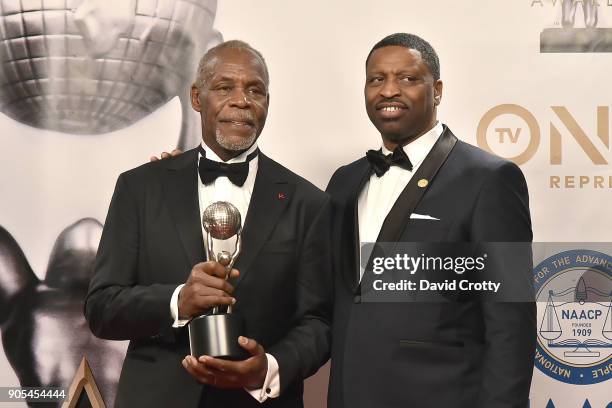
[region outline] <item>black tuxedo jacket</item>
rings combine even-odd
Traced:
[[[181,361],[189,352],[187,328],[173,329],[170,311],[170,298],[177,285],[185,282],[194,264],[205,260],[197,193],[197,151],[191,150],[177,157],[147,164],[122,174],[118,179],[104,228],[85,306],[85,313],[93,334],[106,339],[130,340],[120,379],[116,401],[116,407],[302,407],[303,379],[312,374],[327,360],[330,346],[330,325],[332,286],[329,237],[330,202],[326,194],[263,154],[259,155],[258,171],[243,231],[243,249],[236,265],[241,277],[234,281],[236,304],[233,312],[243,315],[246,321],[246,336],[253,338],[278,360],[281,384],[281,396],[261,404],[243,390],[222,390],[198,384],[182,367]]]
[[[532,374],[536,335],[536,310],[533,302],[511,303],[472,301],[437,303],[374,303],[362,302],[359,284],[359,235],[357,219],[358,195],[371,174],[367,160],[363,158],[337,170],[326,189],[332,198],[335,292],[332,337],[332,361],[329,397],[329,408],[413,407],[526,408]],[[530,242],[532,238],[527,188],[523,175],[517,166],[460,141],[445,126],[445,131],[402,193],[408,200],[395,205],[384,223],[379,236],[379,242],[506,242],[513,241]],[[441,219],[409,219],[412,212]],[[520,278],[530,287],[528,266]],[[424,178],[430,182],[424,189],[417,182]]]

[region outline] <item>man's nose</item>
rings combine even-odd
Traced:
[[[247,108],[250,104],[249,100],[245,91],[244,90],[239,88],[236,88],[231,92],[230,97],[230,103],[231,105],[242,109]]]
[[[391,98],[399,95],[399,88],[397,83],[393,80],[385,80],[380,91],[380,94],[386,98]]]

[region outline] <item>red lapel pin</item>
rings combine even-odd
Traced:
[[[282,192],[279,192],[278,194],[278,198],[279,200],[283,200],[286,199],[286,194]]]

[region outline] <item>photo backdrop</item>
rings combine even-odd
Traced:
[[[323,189],[335,169],[380,146],[380,138],[365,112],[363,94],[365,57],[374,43],[392,32],[413,32],[428,40],[439,52],[444,90],[438,116],[459,138],[517,162],[525,173],[530,192],[534,242],[610,242],[612,223],[609,206],[612,196],[610,129],[612,46],[612,3],[608,0],[567,3],[572,0],[457,1],[351,0],[293,2],[278,0],[205,1],[167,0],[94,1],[1,0],[0,53],[2,64],[0,103],[0,225],[5,231],[4,242],[16,242],[33,275],[17,271],[0,247],[1,320],[5,354],[0,355],[0,385],[17,385],[22,359],[11,365],[6,336],[10,333],[11,297],[20,287],[18,282],[36,282],[38,293],[66,294],[78,305],[79,289],[51,282],[50,273],[68,273],[53,262],[64,247],[75,251],[85,263],[97,244],[99,223],[103,223],[117,175],[180,143],[191,146],[197,139],[198,124],[184,102],[196,59],[209,46],[223,39],[243,39],[261,51],[269,65],[271,102],[267,124],[259,140],[261,150]],[[591,384],[573,384],[552,373],[554,364],[541,360],[542,368],[535,368],[530,407],[606,407],[610,402],[610,344],[599,350],[601,375]],[[96,360],[95,350],[111,350],[117,356],[111,368],[94,368],[94,375],[105,378],[105,399],[113,401],[112,385],[126,344],[81,345],[60,340],[66,332],[87,334],[83,318],[75,311],[62,322],[47,323],[56,331],[31,346],[52,367],[60,367],[61,378],[71,379],[80,356],[59,349],[87,350],[88,358]],[[324,407],[327,369],[309,380],[305,400],[310,408]],[[52,379],[51,373],[40,373],[43,382]],[[569,368],[580,364],[566,359]]]

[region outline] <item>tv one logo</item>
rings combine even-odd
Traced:
[[[549,122],[548,145],[543,141],[542,128],[536,118],[528,109],[516,104],[502,104],[492,108],[483,115],[477,129],[477,143],[483,149],[521,165],[529,162],[540,149],[544,148],[548,150],[548,162],[554,169],[563,164],[584,167],[585,162],[594,166],[587,174],[557,174],[549,175],[549,187],[553,189],[572,189],[577,188],[612,189],[612,178],[607,167],[611,161],[610,146],[610,110],[608,106],[599,106],[596,110],[596,135],[589,135],[568,109],[564,106],[551,106],[552,111],[562,126],[558,126],[551,121]],[[566,154],[571,151],[571,156]]]

